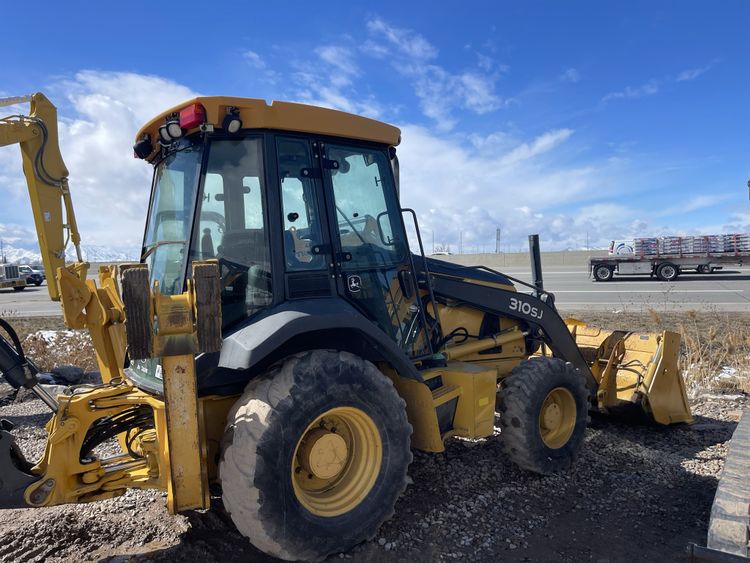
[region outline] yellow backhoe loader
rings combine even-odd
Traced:
[[[50,397],[36,382],[34,367],[8,324],[9,339],[0,338],[0,369],[10,384],[32,388],[53,411],[44,456],[27,462],[5,426],[0,433],[0,507],[37,507],[110,498],[132,487],[165,489],[170,512],[209,507],[208,484],[219,481],[225,506],[239,530],[258,548],[281,559],[319,559],[373,537],[405,487],[412,448],[440,453],[451,436],[479,439],[493,435],[496,411],[500,412],[501,436],[507,456],[525,469],[545,474],[567,469],[581,448],[589,411],[635,407],[662,425],[692,421],[678,366],[679,335],[604,331],[562,319],[538,275],[528,294],[517,289],[527,285],[488,268],[460,266],[425,257],[414,210],[400,208],[396,149],[401,131],[387,124],[332,110],[291,103],[224,97],[198,97],[163,112],[138,131],[133,153],[155,167],[140,263],[100,268],[98,284],[87,277],[64,164],[58,147],[56,109],[41,93],[5,103],[31,102],[30,113],[0,119],[0,145],[20,144],[40,246],[53,300],[60,300],[66,326],[90,331],[104,384],[77,388],[71,396]],[[101,457],[96,447],[117,438],[123,450],[116,457]],[[410,251],[403,217],[413,220],[419,243]],[[65,265],[66,242],[77,248],[77,262]],[[538,251],[532,265],[540,272]]]

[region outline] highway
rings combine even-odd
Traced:
[[[555,295],[557,308],[570,310],[591,309],[603,311],[639,312],[651,309],[662,311],[698,310],[709,311],[750,312],[750,269],[735,269],[704,275],[693,273],[683,273],[673,282],[663,282],[644,276],[616,276],[611,282],[595,282],[589,277],[585,267],[551,266],[543,269],[544,288]],[[506,274],[531,284],[530,268],[509,267],[502,270]],[[522,292],[529,289],[519,287]]]
[[[683,273],[675,282],[667,283],[641,276],[617,277],[611,282],[593,282],[588,276],[586,266],[572,265],[543,266],[544,288],[555,294],[557,307],[564,310],[593,309],[603,311],[630,311],[637,312],[652,309],[660,311],[700,310],[709,311],[750,312],[750,269],[745,268],[722,271],[706,275]],[[0,290],[0,316],[61,316],[60,304],[49,301],[46,284],[39,287],[29,286],[22,292],[15,292],[11,289]],[[531,283],[530,268],[517,266],[497,267],[506,274]],[[520,285],[519,291],[530,291]],[[462,262],[470,262],[464,254]]]

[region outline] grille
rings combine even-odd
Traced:
[[[5,279],[14,279],[19,277],[19,270],[18,266],[12,265],[5,265],[4,267]]]

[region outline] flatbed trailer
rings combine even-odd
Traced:
[[[611,255],[604,257],[593,257],[589,259],[589,273],[594,281],[611,281],[615,275],[648,275],[663,281],[673,281],[683,272],[687,270],[693,270],[700,274],[709,274],[728,266],[738,267],[750,262],[750,252],[735,252],[733,253],[709,253],[646,255]]]

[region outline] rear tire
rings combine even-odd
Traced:
[[[507,456],[520,467],[544,475],[555,473],[569,468],[579,452],[582,445],[588,420],[589,394],[583,376],[572,364],[556,358],[534,357],[519,364],[501,383],[499,410],[501,414],[501,437],[504,450]]]
[[[21,291],[25,290],[26,286],[25,285],[23,286],[17,286],[13,287],[14,291],[20,292]]]
[[[407,420],[404,401],[398,395],[391,381],[372,364],[350,353],[318,350],[292,357],[271,369],[265,376],[251,381],[229,414],[220,469],[224,505],[238,529],[257,548],[273,556],[289,560],[319,560],[330,554],[345,551],[365,540],[373,538],[381,524],[393,515],[396,500],[406,487],[407,468],[412,459],[410,448],[411,426]]]
[[[679,269],[677,265],[670,263],[666,262],[659,265],[656,270],[656,275],[659,280],[664,281],[674,281],[679,275]]]
[[[605,265],[599,265],[594,268],[593,275],[596,281],[610,281],[613,277],[614,272],[612,267]]]

